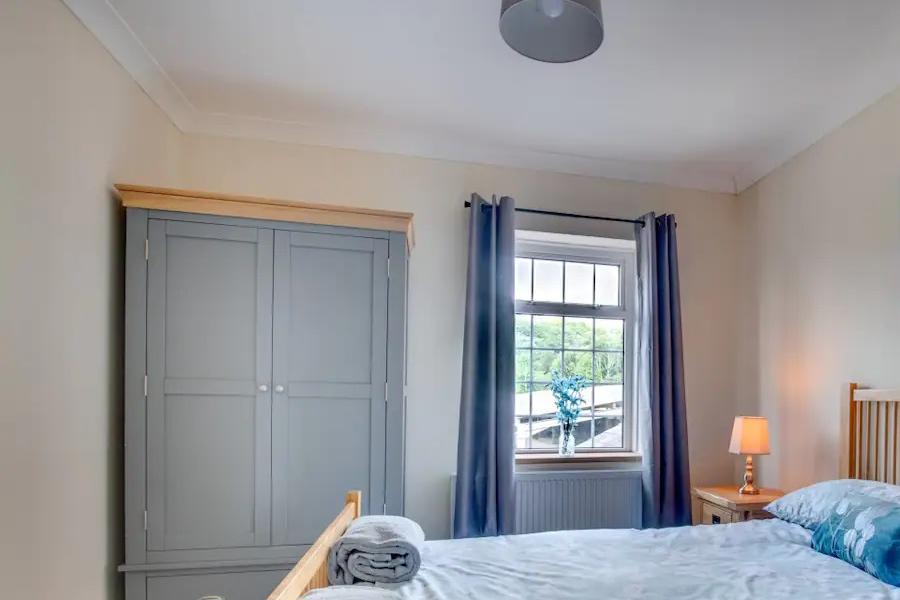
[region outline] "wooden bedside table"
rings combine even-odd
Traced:
[[[738,486],[716,486],[714,487],[695,487],[692,491],[693,500],[692,511],[694,524],[716,524],[733,523],[756,519],[773,518],[770,514],[763,510],[764,506],[785,494],[778,489],[763,488],[758,495],[742,495],[738,493]]]

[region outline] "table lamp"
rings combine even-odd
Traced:
[[[729,451],[730,453],[746,455],[746,467],[744,477],[744,484],[739,490],[740,494],[754,495],[760,493],[753,481],[753,456],[769,454],[769,435],[767,418],[754,416],[735,416]]]

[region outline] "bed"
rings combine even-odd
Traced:
[[[900,599],[900,588],[890,586],[845,562],[810,548],[811,531],[778,518],[723,525],[699,526],[653,530],[595,530],[551,532],[491,538],[428,541],[422,549],[422,569],[411,581],[391,586],[399,599],[448,600],[459,598],[521,599],[530,598],[579,599],[583,598],[648,599],[817,599]],[[899,471],[898,446],[900,439],[900,390],[867,390],[853,384],[849,386],[842,471],[849,477],[897,484]],[[327,586],[327,552],[353,519],[359,516],[360,494],[352,491],[335,519],[269,597],[269,600],[295,600],[308,590]]]

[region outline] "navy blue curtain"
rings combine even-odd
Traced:
[[[690,480],[684,382],[681,314],[675,217],[671,215],[656,216],[651,213],[641,218],[643,224],[636,225],[638,292],[637,313],[637,349],[635,367],[638,407],[639,446],[643,456],[643,523],[645,527],[665,527],[691,524]]]
[[[457,538],[500,535],[514,532],[514,416],[515,402],[514,379],[514,200],[506,197],[488,203],[474,194],[471,203],[463,362],[453,536]]]

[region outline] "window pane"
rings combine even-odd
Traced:
[[[591,421],[592,411],[589,400],[590,388],[584,391],[588,400],[581,412],[575,431],[575,443],[577,449],[590,449],[592,445]]]
[[[530,396],[531,384],[527,383],[516,383],[516,389],[515,412],[515,431],[516,447],[522,449],[530,448]]]
[[[516,449],[527,449],[531,447],[529,444],[530,440],[530,418],[527,413],[527,394],[525,394],[526,398],[526,414],[517,414],[515,418],[515,429]]]
[[[570,263],[561,255],[558,260],[515,257],[515,297],[517,301],[547,303],[552,306],[533,306],[552,315],[515,314],[515,393],[515,433],[517,449],[556,451],[560,437],[554,397],[548,388],[554,370],[584,377],[590,386],[582,391],[583,404],[575,431],[575,445],[578,450],[623,448],[624,414],[625,320],[621,318],[597,318],[582,316],[563,316],[568,312],[577,313],[586,310],[575,306],[622,306],[624,294],[620,285],[621,268],[617,265],[585,263],[576,258]]]
[[[531,448],[536,449],[540,449],[545,450],[558,448],[559,425],[555,418],[551,419],[535,419],[532,420]]]
[[[555,369],[559,369],[561,365],[561,351],[533,350],[533,363],[532,367],[533,371],[533,380],[537,382],[549,382],[551,379],[551,372]]]
[[[624,350],[624,320],[602,319],[595,320],[595,348],[599,350]]]
[[[548,388],[548,383],[531,383],[532,394],[531,403],[532,409],[532,414],[535,418],[544,419],[549,418],[556,419],[555,415],[556,411],[555,402],[552,393]]]
[[[585,318],[565,317],[565,333],[564,348],[569,349],[588,349],[592,348],[593,340],[593,320],[589,318]]]
[[[574,351],[566,350],[564,357],[565,375],[580,375],[584,377],[589,381],[593,380],[592,369],[592,352],[588,351]],[[589,400],[590,396],[590,389],[582,390],[582,397]]]
[[[521,258],[515,258],[515,298],[518,300],[531,300],[532,268],[531,263],[531,259]]]
[[[619,352],[607,352],[596,352],[594,355],[595,363],[594,367],[595,369],[594,373],[595,381],[599,383],[623,383],[623,353]]]
[[[517,314],[515,317],[515,326],[516,330],[515,335],[515,343],[516,347],[522,347],[526,348],[531,347],[531,316],[524,314]]]
[[[593,264],[565,262],[565,302],[568,303],[589,305],[593,303]]]
[[[516,381],[526,382],[531,380],[531,350],[527,349],[518,349],[516,352],[516,362],[515,377]]]
[[[558,449],[560,425],[554,416],[535,416],[532,420],[532,433],[531,440],[532,448],[539,449]],[[591,448],[591,410],[589,405],[581,414],[574,431],[576,448]]]
[[[537,315],[533,317],[533,337],[534,347],[539,348],[549,348],[553,349],[562,348],[562,317],[554,316]]]
[[[593,445],[597,448],[622,448],[623,410],[623,385],[605,385],[595,387],[594,436]]]
[[[563,263],[559,261],[533,260],[533,266],[534,288],[534,301],[539,302],[562,302],[562,293]]]
[[[593,441],[593,448],[604,449],[623,448],[622,433],[623,426],[621,418],[613,418],[597,416],[594,423],[595,431],[595,435]]]
[[[530,442],[532,448],[541,449],[556,448],[558,443],[558,422],[555,415],[556,409],[552,394],[546,384],[536,383],[532,387],[532,413]]]
[[[619,267],[614,265],[595,265],[596,289],[595,305],[605,305],[616,306],[620,305],[619,294]]]

